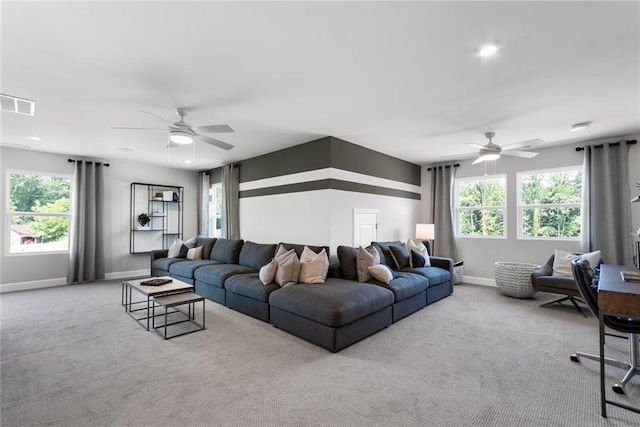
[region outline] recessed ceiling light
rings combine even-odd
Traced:
[[[41,141],[42,139],[43,138],[35,135],[31,135],[33,136],[29,136],[29,138],[35,141]]]
[[[479,56],[484,57],[488,57],[492,56],[497,53],[500,49],[500,45],[496,42],[491,42],[493,43],[487,43],[480,46],[477,51]]]
[[[582,123],[578,123],[571,126],[570,131],[580,131],[586,129],[590,127],[591,122],[580,122]]]
[[[185,163],[188,164],[192,163],[192,160],[187,159],[182,161]]]

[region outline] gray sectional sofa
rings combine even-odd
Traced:
[[[151,271],[153,276],[170,276],[194,285],[196,293],[228,307],[274,325],[279,328],[329,350],[335,352],[381,330],[427,305],[453,293],[453,263],[451,259],[430,257],[431,267],[407,268],[396,271],[388,284],[374,279],[362,283],[358,281],[356,270],[356,248],[338,246],[337,255],[329,255],[329,247],[307,246],[317,254],[324,248],[329,259],[329,270],[325,284],[298,284],[282,288],[274,282],[264,286],[259,277],[260,268],[270,262],[279,246],[294,250],[300,258],[305,245],[285,243],[273,244],[260,244],[248,241],[197,237],[195,246],[203,246],[202,260],[187,260],[183,258],[167,258],[168,250],[151,251]],[[395,269],[388,247],[402,242],[372,242],[380,254],[380,262]]]

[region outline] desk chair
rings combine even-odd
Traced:
[[[627,370],[627,372],[621,381],[613,386],[613,391],[619,394],[624,394],[624,386],[631,378],[640,373],[639,356],[639,347],[640,321],[611,316],[604,316],[604,322],[605,326],[622,333],[629,334],[630,352],[630,362],[624,362],[608,358],[605,358],[605,364]],[[597,299],[597,285],[593,284],[594,274],[587,260],[577,259],[572,262],[572,272],[577,284],[582,297],[594,315],[599,319],[599,311]],[[571,356],[571,360],[575,362],[580,362],[580,358],[584,358],[597,361],[600,361],[600,356],[577,352]]]

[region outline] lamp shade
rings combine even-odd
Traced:
[[[435,224],[416,224],[416,238],[420,240],[435,240]]]

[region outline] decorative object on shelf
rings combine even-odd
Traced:
[[[173,198],[174,191],[163,191],[163,196],[162,200],[165,201],[174,201]]]
[[[146,227],[151,221],[150,217],[145,213],[143,213],[137,216],[137,218],[139,223],[142,227]]]
[[[536,292],[531,283],[531,273],[540,267],[540,265],[520,262],[497,262],[494,264],[495,270],[495,278],[496,284],[502,294],[517,298],[531,298]]]
[[[179,197],[177,193],[175,192],[173,192],[173,198],[172,196],[173,202],[179,202]]]
[[[163,193],[161,192],[156,192],[154,198],[154,200],[161,201],[163,200]]]

